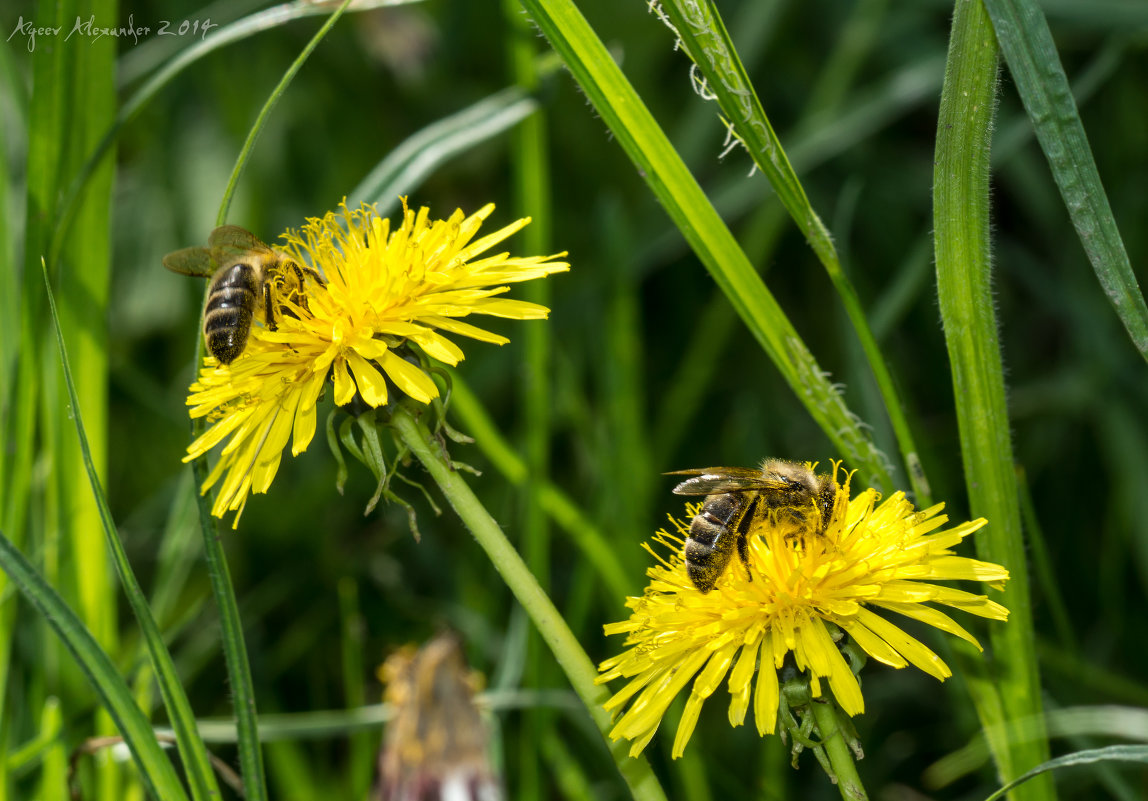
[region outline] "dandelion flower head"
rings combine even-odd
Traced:
[[[645,546],[660,562],[647,571],[651,581],[641,598],[629,598],[630,619],[605,626],[606,634],[626,634],[626,650],[600,664],[600,682],[624,679],[629,682],[607,702],[606,709],[618,713],[610,737],[631,739],[631,755],[638,755],[653,737],[670,702],[693,680],[673,746],[673,757],[680,757],[695,727],[704,701],[728,678],[730,725],[742,725],[752,702],[757,730],[763,736],[776,730],[779,705],[778,672],[788,660],[807,676],[813,697],[831,695],[849,716],[865,711],[859,681],[837,645],[842,633],[873,659],[896,668],[912,665],[941,680],[952,674],[940,657],[885,616],[889,611],[930,625],[980,647],[975,638],[934,604],[997,620],[1007,620],[1007,609],[984,596],[932,582],[940,580],[971,580],[1000,585],[1009,575],[1001,566],[955,555],[951,549],[987,522],[983,518],[946,529],[942,503],[918,512],[900,491],[881,502],[878,492],[870,489],[849,498],[849,474],[838,487],[832,516],[822,535],[796,520],[760,518],[748,535],[748,565],[735,558],[708,594],[697,589],[689,579],[681,553],[690,523],[670,517],[676,533],[660,530],[652,540],[672,552],[666,557]],[[691,519],[701,505],[687,504]]]
[[[461,320],[473,313],[520,320],[547,318],[549,309],[538,304],[502,297],[510,285],[570,269],[566,262],[554,260],[566,255],[522,257],[488,251],[531,221],[527,217],[478,239],[476,233],[495,207],[491,203],[467,217],[460,209],[445,220],[431,220],[428,209],[410,210],[403,199],[402,219],[394,228],[369,205],[351,211],[346,205],[285,234],[280,256],[305,266],[301,287],[288,285],[291,271],[280,271],[271,284],[278,310],[275,329],[258,320],[242,354],[227,366],[208,355],[188,397],[191,418],[206,417],[212,426],[189,447],[185,461],[200,457],[227,440],[201,490],[221,483],[212,511],[218,517],[235,510],[236,524],[249,495],[268,491],[290,439],[292,456],[305,451],[316,432],[317,402],[330,377],[335,405],[347,405],[356,395],[373,408],[386,404],[394,389],[424,404],[440,394],[437,385],[421,367],[413,346],[432,360],[455,366],[465,355],[448,334],[504,345],[506,338]]]

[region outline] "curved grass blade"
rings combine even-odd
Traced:
[[[353,209],[361,203],[378,203],[379,215],[386,217],[397,205],[399,196],[411,193],[439,166],[450,158],[513,127],[536,111],[539,104],[521,87],[509,87],[449,116],[436,121],[406,139],[386,156],[348,195],[347,204]]]
[[[746,257],[729,230],[642,101],[609,54],[605,46],[570,0],[521,0],[524,7],[539,26],[676,225],[797,396],[847,463],[861,471],[860,480],[883,491],[892,490],[891,468],[868,434],[813,358],[794,327]]]
[[[975,541],[979,558],[1008,566],[1011,578],[998,600],[1010,610],[1009,624],[991,629],[996,682],[976,682],[969,685],[1003,778],[1007,780],[1049,758],[1045,735],[1026,741],[1016,729],[1021,718],[1043,719],[1025,546],[1023,539],[998,332],[992,300],[988,186],[991,132],[998,61],[988,18],[980,2],[958,2],[953,20],[949,54],[939,113],[934,176],[934,239],[939,301],[952,371],[963,462],[972,515],[986,517],[992,525]],[[1017,792],[1017,799],[1055,798],[1051,782],[1046,780]],[[995,737],[992,713],[999,705],[1009,726]]]
[[[521,438],[530,476],[521,506],[521,547],[526,564],[544,588],[551,588],[551,529],[535,489],[550,478],[552,423],[552,401],[551,392],[553,357],[551,325],[530,326],[523,332],[524,372],[518,395],[523,412]],[[551,253],[551,176],[546,116],[531,113],[511,133],[509,139],[513,218],[529,217],[539,223],[525,228],[519,245],[528,253]],[[542,80],[535,53],[540,45],[517,0],[502,0],[502,13],[510,75],[516,85],[534,92]],[[546,793],[545,769],[539,744],[554,732],[555,717],[546,709],[529,709],[521,718],[522,728],[518,751],[518,791],[524,798],[539,797]],[[536,631],[526,628],[523,686],[549,686],[557,679],[553,664],[546,657],[545,646]],[[523,289],[522,299],[549,308],[552,288],[546,282],[530,281]],[[557,67],[557,60],[551,53],[551,61]]]
[[[1020,721],[1020,729],[1026,739],[1044,736],[1046,729],[1049,736],[1077,739],[1087,737],[1119,738],[1148,743],[1148,710],[1139,707],[1107,705],[1064,708],[1049,710],[1045,719],[1031,719]],[[932,791],[947,787],[964,778],[981,770],[991,757],[984,732],[979,732],[968,744],[938,760],[927,768],[922,775],[924,786]]]
[[[1148,309],[1132,268],[1105,192],[1066,76],[1044,14],[1035,0],[984,0],[1000,47],[1082,245],[1108,298],[1137,349],[1148,361]]]
[[[216,50],[297,19],[329,13],[330,6],[310,0],[296,0],[266,9],[223,26],[193,44],[170,60],[136,91],[119,109],[114,123],[97,146],[69,187],[61,203],[50,245],[48,263],[55,264],[83,192],[96,169],[124,126],[136,117],[147,102],[186,68]],[[358,0],[353,11],[362,11],[384,6],[408,4],[422,0]]]
[[[13,778],[18,779],[26,772],[42,762],[49,751],[61,741],[63,726],[62,714],[59,700],[50,696],[45,702],[41,712],[40,731],[28,742],[8,752],[6,769]]]
[[[254,689],[238,609],[238,605],[222,545],[205,495],[197,493],[197,503],[206,565],[220,617],[220,637],[231,687],[241,771],[247,801],[267,801],[268,795],[259,738]],[[207,474],[204,460],[198,459],[191,464],[197,486],[202,486]],[[193,438],[200,432],[195,431],[196,420],[192,422]],[[198,350],[196,364],[202,360]]]
[[[209,40],[223,35],[241,21],[253,15],[260,6],[259,0],[216,0],[195,10],[193,19],[214,30],[200,35],[199,40],[184,49],[179,37],[159,36],[149,37],[130,48],[118,59],[115,76],[118,88],[122,91],[142,80],[179,58],[182,50],[190,50]],[[276,13],[277,8],[302,6],[297,2],[262,10],[257,16]],[[318,14],[326,12],[317,8],[312,8],[309,13]],[[300,12],[307,11],[299,7]]]
[[[931,493],[921,465],[916,445],[891,375],[867,320],[854,286],[844,271],[829,233],[811,204],[784,149],[775,133],[713,1],[687,2],[680,0],[665,0],[657,7],[702,76],[704,91],[714,96],[734,135],[740,140],[768,181],[826,270],[838,293],[859,340],[882,397],[919,505],[931,506]]]
[[[1148,763],[1148,746],[1136,745],[1118,745],[1080,751],[1047,761],[1005,785],[985,799],[985,801],[995,801],[1032,778],[1056,769],[1112,761],[1139,763]]]
[[[199,493],[197,500],[205,558],[214,597],[219,608],[222,645],[233,695],[241,771],[248,801],[267,801],[268,795],[263,760],[259,739],[255,695],[236,597],[222,544],[210,513],[210,507],[206,494]],[[224,223],[234,193],[253,147],[270,113],[306,60],[353,1],[345,0],[331,14],[328,19],[290,66],[261,109],[238,156],[220,205],[217,217],[217,226]],[[202,486],[206,477],[206,466],[203,459],[193,461],[193,472],[197,486]],[[203,433],[204,420],[191,420],[192,439]],[[197,336],[195,365],[202,362],[202,337]]]
[[[197,732],[195,718],[171,656],[165,645],[146,598],[135,577],[120,539],[94,464],[82,417],[55,302],[45,267],[44,278],[65,380],[84,465],[113,560],[126,596],[143,634],[154,673],[176,737],[177,746],[186,771],[193,798],[197,801],[208,801],[219,798],[220,794],[206,749]]]
[[[241,149],[223,195],[217,216],[216,225],[221,226],[225,224],[230,204],[253,148],[271,112],[285,93],[287,88],[314,50],[354,0],[344,0],[332,12],[322,27],[316,33],[288,68],[278,84],[272,91],[255,120]]]
[[[265,731],[265,741],[340,739],[356,732],[378,729],[394,718],[394,708],[386,702],[343,709],[315,710],[303,712],[261,714],[261,731]],[[562,689],[529,690],[517,689],[503,690],[489,689],[477,695],[484,709],[495,711],[510,711],[542,706],[555,709],[569,715],[572,724],[585,720],[583,705],[573,691]],[[235,727],[231,718],[200,718],[198,722],[205,741],[222,744],[236,743]],[[597,731],[587,723],[586,732],[597,738]],[[161,735],[167,730],[156,728]]]
[[[175,801],[187,801],[188,797],[152,729],[151,725],[135,703],[129,687],[112,662],[77,616],[66,603],[4,535],[0,532],[0,565],[57,634],[93,687],[127,744],[139,770],[140,777],[154,798]]]

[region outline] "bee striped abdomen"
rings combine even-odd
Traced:
[[[246,263],[237,263],[217,273],[210,290],[204,316],[204,333],[208,349],[221,364],[229,364],[239,356],[245,347],[252,324],[259,281],[255,269]]]
[[[708,495],[700,513],[693,519],[684,550],[687,575],[703,594],[709,592],[729,563],[736,548],[745,562],[745,533],[741,530],[749,515],[755,494],[735,493]]]

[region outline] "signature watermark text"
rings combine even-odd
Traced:
[[[118,26],[99,26],[94,15],[87,18],[76,17],[72,26],[63,37],[64,42],[74,39],[84,39],[93,42],[106,37],[131,39],[134,47],[141,40],[153,36],[198,36],[202,39],[212,29],[220,26],[209,19],[184,20],[177,24],[167,20],[159,20],[154,31],[151,26],[136,26],[133,15],[129,14],[126,24]],[[33,53],[40,38],[59,38],[65,30],[65,26],[49,27],[35,26],[32,20],[26,21],[21,15],[6,41],[18,36],[24,37],[27,51]]]

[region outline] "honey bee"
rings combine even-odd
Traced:
[[[709,593],[727,567],[735,550],[748,571],[748,534],[759,520],[812,526],[811,533],[822,535],[828,527],[836,499],[837,483],[829,474],[816,475],[808,465],[767,458],[759,469],[720,467],[675,471],[666,475],[689,475],[696,476],[680,483],[672,490],[677,495],[707,495],[699,513],[693,518],[684,550],[687,574],[696,587],[703,593]]]
[[[213,229],[208,240],[208,247],[190,247],[170,253],[163,258],[164,267],[176,273],[211,278],[203,315],[203,331],[208,350],[223,366],[232,363],[245,349],[254,319],[259,313],[270,331],[277,330],[276,313],[292,314],[272,297],[279,292],[302,309],[307,309],[304,288],[305,274],[322,281],[315,271],[300,265],[281,251],[271,248],[247,230],[235,225],[227,225]]]

